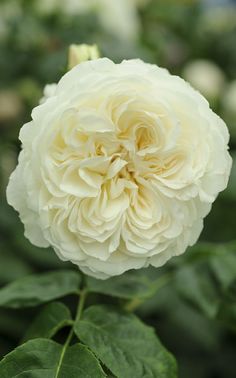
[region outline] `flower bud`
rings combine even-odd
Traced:
[[[80,45],[72,44],[69,48],[69,53],[68,66],[69,70],[71,69],[80,63],[89,60],[97,59],[100,56],[99,51],[97,45],[93,45],[81,44]]]

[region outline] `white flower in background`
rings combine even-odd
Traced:
[[[183,78],[189,82],[194,88],[198,90],[209,100],[215,100],[221,95],[225,82],[225,77],[223,71],[214,63],[210,61],[206,60],[200,60],[200,59],[188,63],[185,67],[182,74]]]
[[[99,19],[104,28],[119,38],[125,41],[136,41],[140,33],[140,24],[138,15],[137,8],[133,2],[133,0],[97,0],[96,5]]]
[[[154,65],[147,64],[139,60],[124,61],[120,64],[116,64],[105,58],[82,63],[62,77],[51,97],[32,111],[32,121],[24,125],[19,135],[22,145],[18,166],[11,176],[7,191],[8,202],[18,211],[25,226],[25,235],[35,245],[45,247],[51,245],[62,260],[71,261],[87,274],[100,278],[104,278],[121,274],[129,269],[146,267],[150,264],[158,268],[172,257],[183,253],[189,245],[194,245],[203,227],[203,219],[208,213],[218,193],[226,187],[231,166],[231,159],[228,152],[228,131],[223,121],[209,109],[208,102],[185,81]]]
[[[231,4],[231,6],[216,6],[216,3],[215,6],[205,10],[201,15],[201,32],[204,33],[209,33],[207,32],[215,33],[219,34],[224,33],[231,31],[235,29],[236,15],[236,9],[235,5]]]
[[[135,41],[138,37],[140,30],[140,22],[137,9],[140,0],[58,0],[39,0],[36,4],[38,10],[44,13],[52,13],[59,10],[69,15],[84,14],[90,12],[94,12],[96,13],[101,24],[108,32],[113,34],[120,39],[127,41]]]
[[[131,0],[129,1],[133,1],[133,2],[136,6],[141,8],[146,6],[151,0]]]
[[[225,90],[222,102],[223,102],[223,106],[225,110],[236,117],[236,80],[233,80],[225,89]]]
[[[230,132],[233,142],[235,142],[236,138],[236,80],[234,80],[226,86],[225,90],[222,97],[222,108],[224,119],[226,119],[228,123]]]

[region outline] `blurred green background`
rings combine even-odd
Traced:
[[[66,70],[68,45],[72,43],[97,43],[103,55],[119,62],[125,58],[137,58],[166,67],[173,73],[182,76],[207,97],[211,106],[227,123],[231,136],[230,149],[235,160],[228,189],[220,195],[206,220],[200,243],[182,257],[172,261],[163,268],[146,270],[146,274],[157,276],[174,271],[174,277],[156,296],[140,306],[138,312],[145,321],[155,327],[163,343],[177,356],[180,378],[236,378],[236,338],[236,205],[236,5],[235,1],[158,0],[0,0],[0,197],[1,201],[0,216],[0,284],[2,285],[27,274],[65,267],[51,251],[33,247],[24,237],[24,232],[17,215],[6,203],[5,192],[9,176],[16,164],[20,146],[17,139],[20,127],[30,119],[31,110],[39,101],[45,84],[57,82]],[[0,355],[4,355],[17,345],[34,315],[34,311],[11,311],[0,309]]]

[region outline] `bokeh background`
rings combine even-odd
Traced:
[[[20,146],[17,139],[20,127],[30,119],[31,110],[39,101],[45,84],[57,82],[67,68],[67,48],[70,43],[97,43],[102,54],[118,62],[125,58],[137,58],[166,67],[173,73],[185,78],[207,98],[211,106],[227,123],[231,136],[230,149],[235,160],[228,189],[220,195],[206,221],[200,242],[181,258],[174,259],[162,269],[150,269],[145,272],[154,277],[171,274],[173,278],[156,295],[138,308],[139,316],[155,328],[162,341],[177,357],[180,378],[236,378],[236,172],[236,1],[210,0],[31,0],[0,0],[0,217],[0,286],[25,275],[65,267],[49,249],[40,249],[33,246],[24,238],[24,232],[17,215],[6,203],[5,192],[9,176],[16,164]],[[34,310],[22,311],[12,311],[0,309],[0,356],[4,355],[18,344],[34,315]]]

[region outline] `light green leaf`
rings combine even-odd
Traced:
[[[11,283],[0,290],[0,306],[15,308],[29,307],[34,306],[77,292],[81,281],[81,277],[78,272],[67,270],[61,270],[59,271],[27,276]]]
[[[127,299],[131,299],[135,298],[140,299],[144,299],[150,297],[155,294],[158,287],[157,280],[152,279],[152,276],[148,274],[148,271],[143,270],[130,271],[120,276],[114,277],[110,279],[104,280],[98,280],[91,277],[87,277],[87,287],[90,292],[98,293],[115,297]]]
[[[70,310],[62,303],[58,302],[54,302],[45,306],[42,310],[37,316],[33,322],[30,326],[24,337],[24,340],[28,340],[36,338],[50,338],[54,336],[59,330],[67,325],[70,325],[72,321]]]
[[[173,378],[177,376],[175,360],[169,352],[163,347],[152,328],[147,326],[138,319],[135,315],[115,310],[105,306],[92,306],[83,313],[82,319],[75,324],[75,332],[81,341],[87,345],[110,371],[118,378],[129,378],[133,377],[138,378]]]
[[[104,378],[105,376],[99,363],[92,353],[90,352],[88,348],[80,344],[76,344],[65,349],[65,347],[51,340],[45,339],[36,339],[27,342],[17,348],[6,356],[0,363],[0,377],[3,378],[57,378]]]

